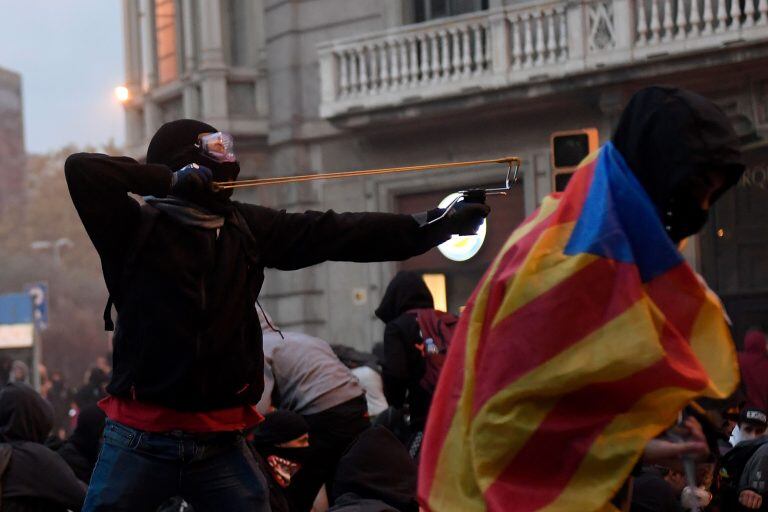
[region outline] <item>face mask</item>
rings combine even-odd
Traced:
[[[700,231],[704,226],[708,219],[708,211],[701,208],[701,207],[693,196],[689,194],[678,194],[670,199],[663,216],[663,223],[669,237],[677,244],[682,240]]]
[[[743,440],[742,434],[743,435],[738,426],[736,426],[733,430],[729,439],[729,443],[733,446],[735,446]]]
[[[307,448],[283,448],[271,446],[266,448],[262,454],[266,461],[272,477],[278,485],[284,488],[289,486],[292,478],[301,468],[306,459],[308,450]]]

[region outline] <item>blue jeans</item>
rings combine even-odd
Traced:
[[[108,419],[104,431],[104,442],[93,474],[82,512],[115,511],[156,512],[157,508],[171,497],[180,496],[193,506],[194,512],[219,511],[243,511],[270,512],[266,481],[242,436],[237,433],[226,433],[198,435],[178,433],[158,434],[136,430]]]

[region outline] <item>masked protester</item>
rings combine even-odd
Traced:
[[[640,90],[632,98],[623,112],[613,137],[613,143],[652,200],[669,236],[676,243],[698,232],[706,223],[710,206],[729,188],[737,182],[744,170],[737,136],[728,118],[714,103],[699,95],[683,89],[655,86]]]
[[[309,447],[309,427],[305,420],[300,415],[290,411],[278,410],[266,416],[263,422],[255,429],[252,444],[258,462],[267,479],[270,496],[270,504],[272,512],[287,512],[291,510],[286,494],[287,490],[291,484],[294,476],[301,470],[306,460]]]
[[[294,479],[286,494],[292,511],[306,511],[312,509],[313,501],[324,484],[329,488],[332,484],[335,468],[341,456],[362,431],[370,427],[365,391],[350,369],[341,362],[326,341],[297,332],[279,331],[267,314],[261,312],[265,359],[274,379],[272,395],[278,407],[301,415],[308,426],[310,446],[303,469]]]
[[[417,512],[419,508],[416,498],[416,467],[407,450],[389,430],[383,427],[373,427],[363,433],[340,460],[331,492],[332,506],[328,512]]]
[[[419,451],[419,446],[435,387],[425,385],[425,376],[429,360],[424,345],[424,336],[416,315],[412,313],[417,310],[434,311],[433,297],[422,278],[414,272],[402,271],[397,273],[387,287],[380,304],[374,314],[385,323],[383,340],[382,375],[386,399],[391,406],[407,414],[408,420],[406,439],[401,439],[408,447],[412,455],[416,457]],[[389,425],[393,431],[398,429],[393,425]]]
[[[474,231],[490,210],[483,204],[461,204],[439,220],[437,210],[414,216],[374,213],[307,212],[299,215],[231,201],[229,191],[214,192],[211,183],[235,179],[240,171],[230,136],[203,122],[180,119],[163,125],[151,139],[145,165],[126,157],[79,153],[67,158],[65,172],[71,198],[98,253],[110,298],[105,315],[105,327],[112,328],[111,305],[117,310],[112,374],[102,406],[107,414],[104,446],[91,481],[84,511],[154,510],[169,497],[180,495],[197,510],[267,510],[265,483],[244,443],[242,431],[257,424],[261,417],[254,408],[263,390],[261,335],[255,305],[267,267],[290,271],[329,260],[366,262],[404,259],[422,253],[457,233]],[[128,193],[146,196],[142,206]]]
[[[10,383],[0,391],[0,477],[2,484],[0,501],[4,512],[63,512],[67,510],[80,510],[86,493],[86,485],[77,479],[72,470],[59,455],[42,444],[51,431],[53,424],[53,411],[46,401],[30,387],[21,383]]]

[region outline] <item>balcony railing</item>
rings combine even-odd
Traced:
[[[319,53],[322,92],[321,115],[325,117],[458,95],[533,81],[559,78],[596,69],[646,61],[650,57],[690,53],[742,41],[768,40],[768,0],[583,0],[579,2],[564,0],[537,0],[532,2],[414,25],[322,44]]]

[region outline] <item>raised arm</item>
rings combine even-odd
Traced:
[[[172,179],[171,169],[163,165],[143,165],[128,157],[112,157],[101,154],[78,153],[70,156],[65,163],[65,174],[71,198],[88,234],[102,259],[121,254],[132,239],[130,235],[136,228],[139,217],[139,204],[128,196],[129,192],[144,195],[165,196],[169,191]]]

